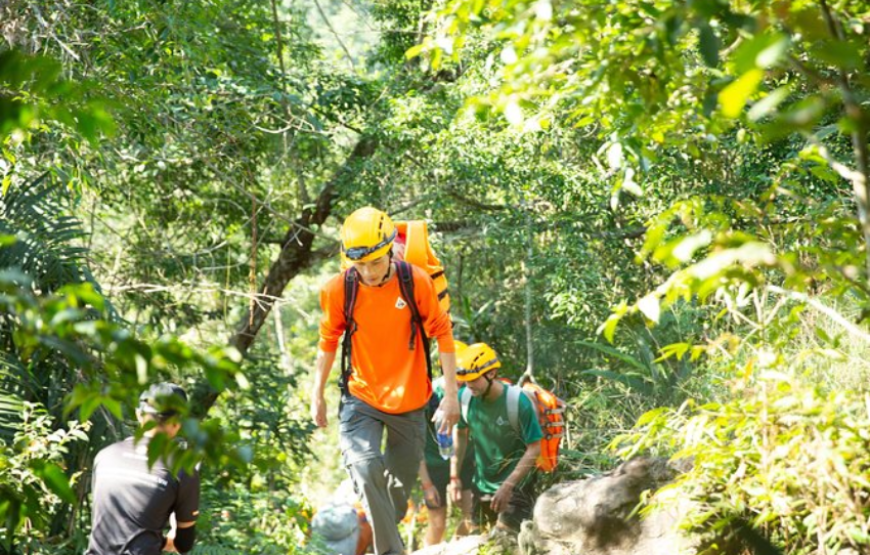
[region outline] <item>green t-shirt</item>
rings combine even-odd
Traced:
[[[501,396],[494,401],[488,402],[475,397],[470,398],[467,414],[468,421],[460,417],[459,429],[468,428],[475,445],[476,468],[474,483],[477,489],[483,494],[494,494],[515,468],[525,451],[527,446],[542,439],[543,435],[535,410],[527,396],[523,394],[519,395],[518,417],[519,433],[514,429],[509,420],[507,408],[507,384]]]
[[[427,407],[427,431],[424,454],[427,467],[430,473],[441,471],[449,473],[450,461],[442,458],[440,454],[436,436],[436,431],[432,419],[444,396],[445,392],[443,386],[444,381],[442,377],[433,381],[433,394]],[[466,450],[465,457],[463,463],[463,470],[469,465],[469,458],[473,456],[474,448],[473,443],[469,441]],[[470,488],[470,483],[464,485]]]

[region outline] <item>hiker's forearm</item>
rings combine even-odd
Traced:
[[[456,381],[456,356],[455,352],[447,353],[439,352],[444,381],[445,397],[450,397],[456,399],[458,395],[458,391]]]
[[[315,367],[314,378],[311,390],[311,399],[317,399],[322,398],[328,378],[336,357],[336,351],[329,352],[318,349]]]
[[[514,487],[518,486],[523,479],[534,469],[538,457],[541,451],[540,441],[528,445],[522,457],[514,470],[505,481]]]

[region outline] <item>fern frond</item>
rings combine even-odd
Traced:
[[[7,353],[0,352],[0,439],[7,442],[11,440],[21,421],[21,417],[24,407],[24,403],[21,392],[27,390],[28,374],[19,360]]]
[[[4,196],[0,196],[0,235],[12,235],[17,238],[13,244],[0,249],[0,269],[13,268],[22,270],[33,278],[35,287],[42,292],[50,292],[66,284],[88,281],[88,275],[83,269],[87,250],[73,243],[85,235],[77,218],[65,214],[67,210],[60,187],[49,180],[47,172],[28,185],[21,187],[11,187]]]

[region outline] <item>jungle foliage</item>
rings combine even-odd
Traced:
[[[336,269],[336,234],[343,217],[362,204],[381,206],[397,218],[427,218],[450,279],[457,338],[493,344],[513,379],[526,372],[570,402],[570,428],[558,481],[603,470],[619,458],[647,452],[694,459],[694,468],[653,501],[690,500],[685,526],[713,538],[736,519],[745,519],[789,553],[864,549],[870,544],[865,424],[870,310],[868,94],[870,6],[851,0],[813,2],[614,0],[507,0],[244,2],[234,0],[103,2],[12,0],[0,6],[0,478],[0,524],[6,552],[81,552],[89,526],[88,469],[98,448],[131,433],[131,410],[143,384],[156,379],[174,379],[194,390],[197,403],[184,428],[192,448],[182,461],[204,460],[208,470],[201,553],[293,553],[304,536],[307,515],[336,483],[315,483],[336,460],[334,444],[311,445],[305,386],[317,336],[318,286]]]

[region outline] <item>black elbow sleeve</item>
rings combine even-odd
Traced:
[[[192,550],[194,546],[196,537],[196,525],[190,527],[177,529],[174,541],[175,547],[179,553],[186,553]]]

